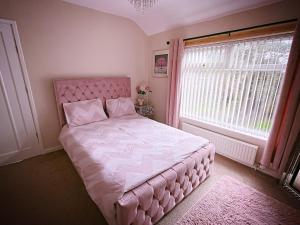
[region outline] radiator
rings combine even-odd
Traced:
[[[216,151],[219,154],[232,159],[241,163],[249,166],[253,166],[255,161],[256,154],[258,149],[258,146],[253,145],[227,136],[204,129],[185,123],[182,123],[182,130],[202,137],[207,139],[212,143],[215,145]]]

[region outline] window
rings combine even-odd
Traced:
[[[285,72],[293,36],[289,34],[260,38],[254,38],[246,40],[214,44],[209,44],[186,48],[184,54],[182,65],[181,101],[180,116],[249,134],[261,137],[267,137],[271,127],[275,108],[279,93],[280,88]]]

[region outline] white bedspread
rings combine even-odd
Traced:
[[[208,143],[208,140],[187,133],[143,117],[136,115],[125,116],[127,117],[115,118],[78,127],[70,127],[64,126],[62,130],[59,138],[65,149],[83,180],[87,190],[92,199],[98,206],[109,224],[115,224],[114,203],[127,191],[139,185],[179,162],[201,148]]]

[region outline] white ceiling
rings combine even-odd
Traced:
[[[172,29],[178,27],[193,24],[204,21],[209,20],[258,7],[280,1],[281,0],[158,0],[158,4],[142,13],[138,11],[130,4],[128,0],[63,0],[63,1],[86,7],[131,19],[133,21],[148,35],[150,35]]]

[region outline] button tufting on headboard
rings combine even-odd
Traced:
[[[54,86],[57,106],[60,123],[61,127],[66,123],[63,111],[62,104],[65,103],[91,99],[100,98],[104,104],[106,99],[121,97],[131,97],[130,77],[99,77],[97,78],[70,79],[53,80]]]

